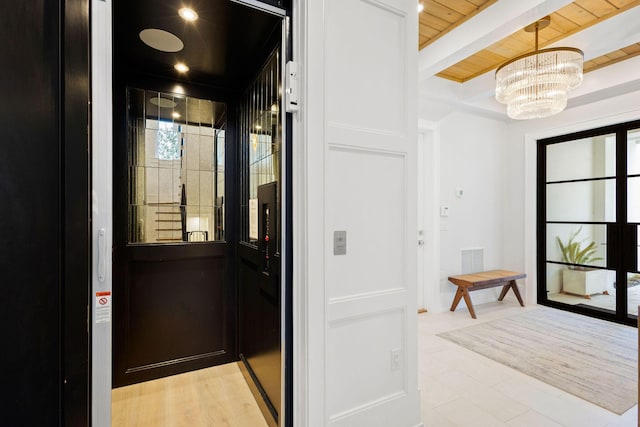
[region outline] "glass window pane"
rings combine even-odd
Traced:
[[[635,223],[640,223],[640,177],[635,177],[627,179],[627,196],[628,197],[627,214],[628,222]]]
[[[219,133],[224,135],[224,104],[184,96],[130,88],[129,93],[129,136],[128,140],[129,172],[129,243],[146,243],[197,242],[224,239],[224,146],[224,136],[217,145],[213,143]],[[222,156],[217,155],[216,150],[221,150]]]
[[[615,178],[606,180],[574,182],[551,184],[547,184],[546,202],[547,206],[547,221],[597,222],[614,222],[616,218],[616,205]]]
[[[582,270],[570,269],[563,265],[547,263],[547,296],[549,300],[571,305],[578,305],[594,307],[614,313],[616,308],[616,292],[617,288],[615,271],[602,269]]]
[[[615,176],[615,134],[608,134],[571,141],[547,145],[547,182]]]
[[[627,132],[627,169],[629,175],[640,174],[640,129],[636,129]]]

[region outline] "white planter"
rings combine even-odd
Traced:
[[[607,270],[577,270],[565,269],[563,272],[563,281],[562,290],[566,293],[584,296],[588,297],[593,294],[600,293],[606,293],[607,289]]]

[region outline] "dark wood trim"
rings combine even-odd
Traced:
[[[3,425],[48,425],[85,426],[89,424],[89,356],[87,327],[89,272],[89,168],[88,107],[89,93],[88,0],[58,0],[44,1],[25,0],[20,2],[0,2],[0,57],[10,66],[0,70],[0,90],[10,103],[0,116],[0,125],[3,130],[3,154],[0,158],[0,198],[3,202],[3,212],[0,216],[0,230],[4,238],[0,250],[0,280],[3,284],[3,298],[6,302],[0,316],[0,334],[5,350],[1,359],[4,367],[3,384],[12,385],[1,406]]]
[[[0,89],[4,98],[10,102],[0,115],[0,125],[3,130],[2,153],[0,157],[0,198],[3,208],[0,218],[0,232],[3,238],[0,248],[0,280],[2,284],[4,305],[0,315],[0,337],[4,350],[0,359],[4,368],[3,384],[12,385],[2,404],[2,423],[8,425],[59,425],[62,421],[62,340],[61,261],[63,254],[61,246],[61,157],[63,153],[61,106],[63,102],[60,86],[62,69],[60,48],[62,3],[54,0],[47,2],[27,0],[21,2],[0,2],[0,56],[6,65],[0,72]]]
[[[60,85],[63,92],[63,122],[61,139],[64,143],[62,207],[63,228],[62,241],[63,248],[62,283],[63,306],[62,315],[62,334],[63,338],[62,375],[62,420],[64,426],[86,426],[90,424],[90,342],[87,324],[90,304],[89,291],[91,280],[90,270],[91,248],[90,217],[90,170],[89,101],[90,97],[89,44],[89,0],[66,0],[64,4],[63,37],[61,52],[63,56],[64,80]]]

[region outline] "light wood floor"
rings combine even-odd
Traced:
[[[124,387],[112,390],[112,427],[118,427],[242,427],[268,427],[237,364],[232,363]]]

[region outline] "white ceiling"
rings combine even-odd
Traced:
[[[464,83],[458,83],[437,77],[435,74],[535,21],[572,2],[572,0],[529,0],[525,1],[501,0],[420,51],[419,56],[420,106],[421,117],[430,120],[438,120],[453,111],[467,111],[510,121],[506,114],[506,106],[497,102],[494,96],[495,85],[494,70]],[[566,46],[580,48],[584,53],[585,61],[633,44],[640,42],[640,7],[636,7],[564,39],[551,46]],[[581,86],[569,93],[569,101],[567,109],[630,92],[640,90],[640,55],[628,60],[587,73]]]

